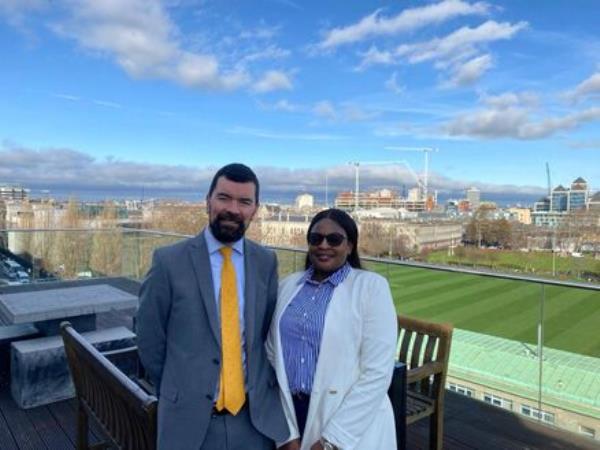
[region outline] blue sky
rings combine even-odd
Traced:
[[[326,2],[290,0],[251,1],[213,0],[0,0],[0,180],[41,188],[158,188],[202,191],[216,166],[238,160],[255,167],[268,189],[289,191],[322,189],[326,173],[333,189],[352,189],[354,171],[347,161],[404,163],[361,166],[361,179],[371,187],[414,183],[407,165],[420,174],[423,169],[423,153],[394,150],[388,147],[436,147],[430,161],[430,184],[441,191],[458,190],[474,184],[486,192],[542,193],[546,185],[545,162],[550,164],[553,186],[583,176],[594,189],[600,189],[600,29],[597,25],[597,0],[468,1],[464,0]]]

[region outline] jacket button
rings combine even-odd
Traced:
[[[208,400],[213,400],[213,396],[211,394],[207,394],[206,397]]]
[[[219,365],[220,362],[219,359],[215,358],[211,361],[216,365]]]

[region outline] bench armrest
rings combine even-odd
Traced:
[[[407,370],[407,384],[411,384],[417,382],[435,374],[442,373],[444,370],[444,364],[441,362],[430,362],[419,367]]]

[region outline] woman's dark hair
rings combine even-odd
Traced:
[[[348,241],[353,244],[351,253],[348,255],[347,262],[354,268],[361,269],[362,267],[358,251],[358,236],[359,238],[358,228],[355,222],[349,214],[339,209],[333,208],[321,211],[313,217],[307,231],[307,239],[313,228],[317,223],[323,219],[329,219],[333,221],[345,231]],[[305,269],[310,268],[310,261],[307,253],[305,264]]]

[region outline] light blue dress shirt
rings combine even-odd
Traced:
[[[314,376],[316,370],[327,309],[336,287],[343,282],[351,271],[351,266],[347,263],[320,283],[311,279],[314,271],[311,266],[297,282],[303,286],[287,307],[280,321],[280,332],[284,363],[290,391],[294,394],[300,393],[311,394]]]
[[[239,320],[241,339],[243,368],[245,376],[247,375],[246,362],[245,327],[244,315],[245,295],[244,241],[243,238],[233,243],[232,248],[232,261],[236,272],[237,292],[239,312]],[[210,227],[206,227],[204,233],[210,260],[212,277],[216,303],[219,316],[219,325],[220,323],[220,300],[221,274],[224,256],[220,253],[220,249],[226,245],[217,240],[212,233]],[[217,382],[217,396],[219,389]]]

